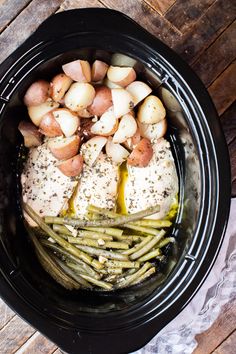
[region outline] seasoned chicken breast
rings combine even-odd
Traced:
[[[35,148],[31,148],[29,152],[28,158],[21,176],[22,192],[23,200],[27,203],[41,216],[49,215],[54,216],[58,215],[72,195],[75,187],[78,182],[73,178],[65,176],[56,166],[58,161],[51,153],[47,146],[47,142]],[[32,226],[36,226],[32,221],[27,218]]]

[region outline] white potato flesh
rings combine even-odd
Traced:
[[[109,88],[111,89],[116,88],[121,88],[121,86],[112,82],[106,77],[103,81],[103,84]]]
[[[138,123],[140,134],[142,137],[147,138],[153,142],[153,141],[158,139],[164,136],[167,130],[167,119],[164,119],[159,122],[154,124],[145,124],[138,122]]]
[[[126,89],[132,96],[134,100],[134,104],[135,106],[145,98],[152,92],[152,89],[145,83],[141,81],[134,81],[127,86]]]
[[[114,112],[113,107],[111,107],[101,116],[100,120],[97,121],[91,128],[91,132],[96,135],[108,136],[114,134],[114,133],[117,129],[118,125],[118,121],[114,114]]]
[[[125,204],[127,212],[134,213],[159,204],[160,206],[160,211],[154,215],[147,217],[151,219],[160,219],[165,217],[169,211],[175,199],[178,192],[178,178],[174,161],[169,142],[163,138],[162,138],[152,145],[153,149],[153,155],[147,167],[139,168],[141,167],[128,166],[128,177],[125,185],[124,196]]]
[[[113,139],[109,138],[106,144],[106,152],[109,157],[111,157],[112,161],[115,163],[120,164],[125,161],[128,157],[130,153],[121,145],[120,144],[116,144],[111,140]]]
[[[113,142],[116,143],[121,143],[125,142],[128,138],[130,138],[136,133],[137,127],[136,119],[130,114],[125,114],[121,119],[117,130],[113,137]]]
[[[126,55],[119,53],[114,53],[111,58],[111,65],[116,66],[121,66],[121,67],[125,66],[134,67],[137,62],[136,60]]]
[[[116,206],[117,191],[119,179],[119,172],[118,165],[112,162],[112,161],[106,154],[100,153],[93,167],[85,165],[84,166],[79,183],[74,196],[72,200],[72,207],[75,212],[76,217],[83,218],[87,213],[87,208],[90,203],[95,206],[112,210]]]
[[[77,112],[82,110],[86,108],[90,105],[91,105],[94,99],[95,95],[95,90],[93,86],[91,84],[87,83],[81,83],[75,82],[77,83],[73,83],[68,91],[65,95],[65,106],[71,110]]]
[[[78,129],[80,122],[80,118],[79,120],[78,116],[68,110],[68,109],[61,108],[53,111],[52,113],[55,119],[60,126],[63,133],[66,137],[69,137],[76,133],[76,132]]]
[[[34,106],[28,107],[28,113],[31,120],[36,126],[39,126],[43,116],[47,113],[59,107],[59,103],[52,101],[47,101],[37,106]]]
[[[72,195],[77,182],[71,178],[64,175],[57,167],[58,160],[53,156],[45,143],[35,148],[30,149],[29,153],[21,178],[23,201],[32,207],[36,213],[37,213],[42,217],[46,215],[57,216],[67,203],[67,202]],[[32,226],[37,226],[26,214],[25,216]]]
[[[110,66],[107,72],[107,76],[110,81],[123,87],[125,87],[135,80],[136,79],[136,75],[135,70],[131,67],[126,67]]]
[[[100,136],[96,136],[90,139],[85,143],[81,146],[81,152],[84,159],[84,162],[89,166],[93,166],[98,157],[101,152],[107,141],[107,138]]]
[[[164,119],[166,115],[166,111],[160,99],[153,95],[149,95],[139,107],[137,117],[140,122],[146,124],[152,124],[157,123]]]
[[[111,89],[112,94],[112,98],[114,110],[115,117],[118,118],[126,114],[132,110],[134,106],[134,101],[132,96],[129,92],[122,88],[113,88],[115,89]]]

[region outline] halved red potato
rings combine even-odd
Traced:
[[[130,153],[121,145],[113,142],[111,137],[109,137],[107,142],[106,145],[106,152],[109,157],[111,157],[112,161],[119,164],[125,161],[128,157]]]
[[[78,111],[77,113],[80,118],[90,118],[94,116],[85,108],[83,109]]]
[[[139,127],[138,127],[135,133],[132,137],[127,139],[123,144],[124,146],[130,150],[133,150],[136,145],[140,142],[141,138],[140,131],[139,132]]]
[[[80,123],[80,127],[79,128],[78,133],[82,140],[87,140],[95,136],[91,131],[91,129],[94,124],[94,122],[92,120],[88,119],[84,118],[86,119],[81,119]]]
[[[45,102],[49,97],[49,93],[50,85],[47,81],[43,80],[38,80],[30,85],[30,86],[27,90],[24,97],[24,104],[27,106],[37,106]]]
[[[77,82],[85,82],[83,83],[90,82],[91,80],[91,69],[90,65],[88,61],[80,60],[77,60],[73,61],[63,65],[62,68],[65,74],[68,76],[73,80]]]
[[[80,120],[78,116],[73,112],[72,112],[66,108],[59,108],[55,110],[52,113],[55,119],[59,125],[63,133],[66,137],[73,136],[71,135],[75,134],[78,129],[80,122]]]
[[[96,136],[90,139],[85,143],[81,146],[81,152],[83,156],[84,160],[84,161],[87,165],[91,166],[94,164],[102,150],[106,143],[107,142],[107,138],[102,136]]]
[[[33,123],[37,126],[39,126],[43,116],[49,112],[59,107],[59,103],[52,101],[47,101],[37,106],[29,106],[28,108],[28,112],[29,116]]]
[[[134,81],[127,86],[126,89],[132,96],[134,100],[134,104],[135,106],[140,102],[152,92],[152,89],[145,83],[141,81]]]
[[[100,121],[99,119],[96,123],[95,122],[91,128],[91,132],[96,135],[109,136],[115,133],[118,127],[118,119],[115,117],[113,107],[111,107],[101,116]]]
[[[134,101],[132,96],[129,92],[122,88],[113,88],[115,89],[111,89],[112,97],[113,104],[115,117],[118,118],[126,114],[132,110],[134,106]]]
[[[65,95],[65,106],[71,110],[77,112],[82,110],[86,108],[91,105],[94,99],[95,95],[95,90],[93,86],[91,84],[87,83],[81,83],[77,82],[72,84],[70,88]]]
[[[108,68],[109,67],[107,63],[104,62],[99,60],[95,60],[92,66],[92,70],[91,77],[92,81],[95,82],[102,80],[103,80],[106,75]]]
[[[18,126],[19,131],[20,131],[24,138],[24,146],[29,148],[31,147],[35,147],[41,145],[42,141],[42,135],[38,130],[36,126],[32,123],[27,121],[21,121]]]
[[[80,137],[77,135],[75,135],[71,137],[61,138],[61,137],[49,140],[48,142],[48,146],[51,152],[54,156],[55,157],[60,160],[66,160],[71,158],[77,154],[79,149],[80,141]]]
[[[81,174],[83,167],[83,156],[78,154],[78,155],[75,156],[67,160],[60,162],[57,166],[61,172],[65,175],[69,177],[73,177],[78,176]]]
[[[62,136],[63,134],[62,130],[59,124],[54,117],[52,111],[50,112],[49,112],[42,117],[39,127],[41,133],[48,137],[53,137]]]
[[[111,89],[116,88],[121,88],[121,86],[116,84],[112,82],[106,77],[103,81],[103,84],[109,88]]]
[[[66,92],[69,88],[71,85],[73,81],[72,79],[63,73],[61,73],[53,77],[53,78],[50,84],[50,94],[52,98],[55,102],[60,102],[63,98]]]
[[[160,99],[153,95],[149,95],[139,107],[137,117],[140,122],[146,124],[152,124],[157,123],[164,119],[166,115],[166,111]]]
[[[135,119],[132,115],[128,113],[121,118],[118,128],[113,137],[113,143],[122,143],[126,141],[127,139],[132,137],[135,133],[137,129],[137,124]]]
[[[124,67],[114,66],[110,66],[107,72],[107,76],[110,81],[123,87],[125,87],[135,80],[136,78],[136,74],[135,70],[131,67]]]
[[[146,167],[149,163],[153,155],[153,149],[151,143],[148,139],[144,138],[136,145],[136,146],[128,158],[127,163],[128,165],[138,167]]]
[[[114,53],[111,58],[111,65],[115,66],[124,67],[134,67],[137,63],[138,62],[134,59],[124,54],[120,53]]]
[[[167,121],[168,120],[164,119],[159,122],[154,124],[145,124],[138,122],[138,124],[141,136],[145,138],[148,138],[149,140],[158,139],[164,136],[167,130]]]
[[[108,108],[112,106],[112,100],[111,91],[108,87],[104,86],[99,86],[95,88],[95,97],[92,104],[86,109],[93,115],[102,116],[102,115]]]

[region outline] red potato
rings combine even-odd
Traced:
[[[132,110],[134,106],[133,98],[131,94],[129,92],[122,88],[113,88],[115,89],[111,89],[113,105],[114,107],[114,113],[116,118],[118,118],[126,114]]]
[[[41,133],[48,137],[53,137],[62,136],[63,134],[62,130],[59,124],[54,117],[52,110],[51,112],[49,112],[42,117],[39,127]]]
[[[126,147],[130,150],[133,150],[136,145],[140,142],[141,138],[140,131],[138,127],[134,135],[130,138],[129,138],[123,143],[125,147]]]
[[[75,136],[64,138],[58,138],[49,140],[48,145],[49,148],[54,157],[60,160],[66,160],[71,158],[77,154],[79,149],[80,141],[80,137],[77,135],[73,135]]]
[[[75,156],[67,160],[60,162],[57,166],[61,172],[65,175],[69,177],[75,177],[80,175],[83,169],[83,156],[78,154],[78,155]]]
[[[149,95],[151,96],[146,97],[142,104],[139,107],[137,115],[139,122],[146,124],[152,124],[157,123],[164,119],[166,115],[166,111],[160,99],[153,95]]]
[[[86,109],[93,115],[102,116],[103,113],[108,110],[108,108],[112,106],[112,100],[111,91],[108,87],[104,86],[99,86],[95,88],[95,97],[92,104]]]
[[[141,81],[134,81],[126,87],[126,89],[132,96],[134,100],[134,104],[135,106],[145,98],[152,92],[152,89],[145,83]]]
[[[43,116],[49,112],[59,107],[59,103],[51,101],[47,101],[37,106],[32,106],[28,107],[28,112],[29,116],[33,123],[37,126],[39,126]]]
[[[109,136],[115,133],[118,127],[118,119],[115,117],[113,107],[110,107],[101,117],[91,128],[91,132],[96,135]]]
[[[41,145],[42,141],[42,134],[38,131],[37,127],[30,122],[26,121],[21,121],[18,126],[19,131],[20,131],[24,138],[24,146],[29,148],[31,147],[35,147]]]
[[[84,118],[86,119],[81,119],[80,123],[80,127],[79,128],[78,133],[82,140],[87,140],[95,136],[96,135],[91,132],[91,129],[94,124],[95,123],[91,121],[93,120],[88,119]]]
[[[49,97],[49,93],[50,85],[47,81],[43,80],[38,80],[30,85],[30,86],[27,90],[24,97],[24,104],[27,106],[37,106],[45,102]]]
[[[84,83],[92,81],[91,80],[91,69],[90,65],[88,61],[80,60],[76,60],[74,61],[73,61],[63,65],[62,68],[65,74],[73,80],[77,82],[84,82]]]
[[[85,162],[88,166],[92,166],[96,161],[101,152],[107,141],[107,138],[102,136],[95,136],[87,141],[86,143],[82,144],[81,148],[81,152],[83,156]]]
[[[119,144],[113,143],[113,142],[110,136],[106,144],[106,152],[109,157],[111,157],[112,161],[118,164],[120,164],[125,161],[128,157],[130,153],[121,145]]]
[[[107,72],[107,76],[110,81],[123,87],[125,87],[135,80],[136,78],[136,74],[135,70],[131,67],[124,67],[114,66],[110,66]]]
[[[149,163],[153,155],[153,149],[151,143],[148,139],[144,138],[136,145],[136,146],[132,152],[131,153],[127,160],[127,164],[131,166],[138,167],[146,167]]]
[[[133,115],[128,113],[121,118],[118,128],[114,135],[113,139],[113,143],[122,143],[126,141],[127,139],[132,137],[135,133],[137,129],[137,124],[135,119],[133,116]]]
[[[111,89],[116,88],[121,88],[121,86],[114,83],[109,80],[108,80],[107,76],[103,81],[103,84],[107,87]]]
[[[55,102],[60,102],[63,98],[65,94],[71,85],[73,81],[72,79],[63,73],[56,75],[52,80],[50,84],[50,94],[52,98]]]
[[[83,83],[75,82],[77,83],[73,83],[68,91],[65,95],[65,103],[66,107],[73,111],[78,112],[86,108],[91,105],[95,97],[95,90],[93,86],[91,84],[87,83]]]
[[[167,119],[164,119],[159,122],[154,124],[145,124],[138,122],[138,124],[141,136],[148,139],[152,141],[154,139],[156,140],[164,136],[167,130]]]
[[[66,108],[57,108],[59,109],[55,109],[52,113],[56,121],[59,125],[63,133],[66,137],[73,136],[71,135],[75,134],[78,129],[80,124],[80,120],[78,116],[77,115]]]
[[[78,116],[82,118],[90,118],[94,116],[85,108],[84,109],[77,111]]]
[[[99,60],[95,60],[92,66],[91,78],[93,82],[96,82],[104,79],[104,76],[105,78],[109,65],[104,62]]]

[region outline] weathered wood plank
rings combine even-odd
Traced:
[[[165,17],[182,33],[183,33],[191,28],[205,12],[211,5],[215,0],[182,0],[180,1],[176,1],[176,2],[167,13]]]
[[[236,100],[224,113],[220,118],[223,129],[226,139],[228,146],[236,137]]]
[[[209,47],[222,32],[235,20],[236,6],[236,2],[229,0],[218,0],[212,4],[212,5],[199,20],[195,26],[193,26],[192,30],[186,32],[186,33],[178,43],[173,47],[187,62],[191,63],[195,61],[201,54],[205,49]]]
[[[209,88],[208,90],[211,96],[219,114],[219,115],[223,114],[230,105],[235,101],[236,95],[236,79],[235,81],[236,74],[236,61],[234,61],[213,83]]]
[[[57,346],[45,337],[38,332],[37,332],[25,342],[23,346],[16,351],[15,354],[29,354],[33,353],[38,354],[50,354],[54,353],[57,348]]]
[[[66,10],[76,9],[90,7],[104,7],[104,5],[98,0],[79,0],[81,1],[75,0],[65,0],[61,5],[59,10],[57,11],[60,12]]]
[[[25,6],[27,6],[30,1],[31,0],[27,0],[15,1],[13,7],[13,1],[11,0],[5,0],[0,2],[0,10],[1,8],[0,15],[0,33],[4,30],[7,25],[20,13]]]
[[[210,328],[206,331],[200,334],[195,337],[198,343],[198,347],[194,351],[192,354],[208,354],[212,352],[216,348],[229,336],[229,334],[233,332],[235,328],[236,308],[236,299],[230,302],[223,307],[221,312],[218,318]]]
[[[234,21],[217,39],[207,50],[202,53],[202,54],[194,64],[193,68],[200,77],[205,85],[208,87],[225,69],[236,57],[236,21]]]
[[[58,9],[62,2],[62,0],[49,0],[51,1],[43,0],[33,0],[2,33],[0,36],[0,63],[8,56],[27,38],[32,34],[42,22],[44,20]]]
[[[169,46],[173,47],[179,39],[179,34],[165,18],[159,15],[149,6],[141,0],[122,0],[118,1],[114,0],[101,0],[102,3],[108,7],[115,9],[122,12],[126,14],[136,21],[142,26],[154,35],[158,37]]]
[[[149,4],[153,9],[163,15],[171,8],[176,1],[177,0],[145,0],[145,2]]]
[[[0,331],[15,315],[15,314],[4,302],[0,297]]]
[[[13,353],[27,341],[29,337],[33,336],[32,335],[35,331],[32,327],[27,324],[17,316],[15,316],[0,332],[0,353],[8,354]]]
[[[236,331],[234,331],[217,349],[212,353],[214,354],[235,354],[236,348]]]

